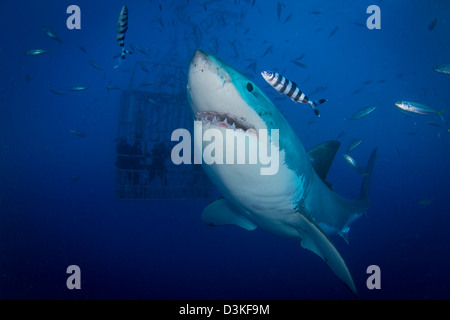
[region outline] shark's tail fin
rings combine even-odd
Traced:
[[[360,199],[363,200],[368,200],[369,196],[372,177],[372,173],[374,164],[376,158],[377,148],[375,148],[372,153],[367,164],[364,177],[361,188]]]

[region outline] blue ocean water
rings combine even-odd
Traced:
[[[200,218],[202,208],[211,200],[124,200],[116,196],[115,160],[121,90],[129,89],[135,66],[141,62],[150,62],[152,67],[135,75],[138,81],[151,80],[153,85],[142,89],[173,90],[185,94],[189,62],[196,49],[207,50],[244,73],[261,88],[283,113],[307,149],[327,140],[339,140],[342,144],[328,176],[334,190],[347,197],[358,197],[362,177],[341,157],[352,139],[362,139],[362,144],[350,154],[364,166],[373,148],[378,147],[370,198],[372,203],[368,213],[352,224],[347,245],[339,236],[331,239],[347,262],[361,299],[450,299],[449,214],[449,150],[450,134],[438,115],[403,114],[393,104],[398,100],[416,101],[443,112],[444,121],[448,120],[450,75],[433,71],[435,65],[449,63],[450,5],[449,1],[269,1],[265,0],[205,1],[45,1],[7,2],[2,22],[3,38],[0,46],[2,70],[0,124],[0,299],[351,299],[355,298],[322,260],[296,243],[257,229],[250,232],[233,226],[212,228],[204,225]],[[275,92],[259,74],[264,69],[276,70],[295,82],[313,99],[327,98],[317,119],[309,106],[296,104]],[[129,18],[124,47],[136,49],[118,66],[120,47],[116,40],[117,19],[123,4],[128,6]],[[74,3],[81,9],[81,29],[68,30],[66,8]],[[81,290],[69,290],[66,285],[69,265],[78,265],[81,271]],[[368,290],[366,268],[376,264],[381,270],[381,289]],[[381,29],[367,29],[369,5],[377,5],[381,11]],[[377,105],[375,112],[357,120],[348,120],[353,113],[367,105]],[[50,38],[41,29],[41,25],[50,28],[62,39],[62,44]],[[163,65],[174,66],[183,70],[180,76],[169,75]],[[23,54],[28,49],[45,49],[51,52],[33,56]],[[69,91],[73,86],[89,86],[85,91]],[[70,129],[84,132],[85,138],[71,134]],[[104,70],[96,69],[89,61],[94,62]],[[107,90],[108,85],[121,88]]]

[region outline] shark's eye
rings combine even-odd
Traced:
[[[247,90],[250,92],[254,91],[253,90],[253,86],[249,81],[247,84]]]

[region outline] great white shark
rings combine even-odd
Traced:
[[[250,128],[254,133],[261,129],[278,129],[279,141],[275,146],[275,152],[279,152],[279,171],[272,175],[262,175],[260,170],[261,164],[203,164],[204,170],[211,180],[218,188],[223,196],[206,207],[202,213],[202,220],[209,225],[233,224],[248,230],[253,230],[259,227],[273,233],[299,241],[303,248],[310,250],[322,258],[349,289],[356,294],[357,290],[349,270],[340,254],[329,239],[329,235],[338,234],[346,238],[350,223],[367,211],[370,204],[368,197],[376,153],[375,148],[366,167],[359,199],[347,199],[335,193],[325,179],[340,144],[338,141],[327,141],[307,151],[287,121],[275,106],[255,84],[241,73],[210,53],[200,50],[195,52],[189,67],[187,89],[189,103],[196,118],[203,121],[203,131],[213,128],[221,131],[225,137],[225,130],[235,130],[235,134],[246,135],[248,142],[247,146],[258,143],[259,135],[246,133]],[[202,152],[205,147],[205,142],[197,148],[196,152]]]

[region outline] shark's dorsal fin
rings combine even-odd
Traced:
[[[314,147],[307,151],[308,156],[316,172],[323,181],[328,185],[330,185],[326,181],[326,177],[336,154],[339,148],[341,143],[338,141],[326,141]]]
[[[233,224],[241,227],[247,230],[253,230],[258,227],[251,222],[235,209],[233,205],[224,198],[219,198],[219,199],[211,203],[203,210],[202,215],[202,221],[206,224],[213,226],[216,226],[228,224]]]

